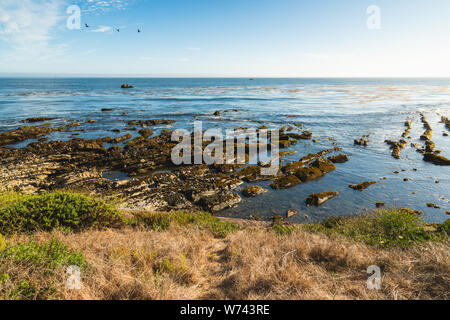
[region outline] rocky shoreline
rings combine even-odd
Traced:
[[[76,130],[82,123],[76,122],[63,126],[53,126],[49,123],[53,118],[37,117],[21,120],[27,124],[38,124],[33,126],[28,125],[12,130],[0,133],[0,190],[12,190],[24,193],[36,193],[63,189],[81,191],[94,195],[109,198],[119,198],[124,200],[123,208],[153,211],[188,210],[200,210],[215,212],[238,205],[242,200],[237,191],[244,182],[250,183],[271,180],[270,187],[275,190],[291,188],[299,184],[311,182],[337,169],[340,164],[348,161],[349,157],[343,153],[329,155],[340,152],[341,148],[334,142],[334,147],[303,156],[299,160],[280,165],[278,172],[269,176],[261,175],[261,169],[270,165],[261,161],[256,165],[247,165],[252,144],[247,140],[241,145],[235,140],[233,149],[243,148],[245,152],[246,164],[238,164],[188,165],[176,166],[172,163],[171,152],[178,142],[172,140],[172,131],[165,129],[158,135],[154,134],[152,127],[158,125],[169,125],[176,122],[171,119],[156,119],[125,121],[132,132],[116,138],[104,137],[89,140],[77,138],[67,141],[46,141],[46,136],[52,132]],[[436,165],[446,166],[450,165],[450,160],[444,157],[432,141],[432,129],[425,117],[421,115],[425,130],[421,138],[425,146],[412,143],[411,146],[424,155],[423,159]],[[295,124],[282,127],[279,132],[280,159],[295,152],[289,148],[297,144],[299,140],[313,140],[312,133],[303,129],[301,125]],[[407,119],[405,123],[406,128],[399,141],[385,141],[391,148],[393,157],[400,159],[401,150],[405,148],[410,137],[411,121]],[[324,190],[321,194],[313,194],[305,199],[306,204],[318,206],[340,194],[335,191]],[[269,191],[255,185],[248,185],[242,193],[247,197],[255,197]],[[356,181],[348,187],[362,191],[377,181],[362,182]],[[5,147],[30,139],[39,139],[20,149]],[[109,179],[107,174],[116,172],[127,176],[124,180]],[[370,142],[366,139],[371,135],[364,135],[362,139],[355,140],[355,144],[367,147]],[[270,151],[272,144],[270,135],[268,140],[257,144],[264,144]],[[446,117],[442,117],[442,121],[448,130],[450,123]],[[86,126],[96,121],[88,120]],[[257,132],[266,128],[262,125]],[[209,144],[204,141],[203,149]],[[220,116],[220,112],[216,112],[215,116]]]

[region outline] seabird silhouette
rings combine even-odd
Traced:
[[[84,25],[86,26],[84,27],[89,28],[89,25],[87,24]]]
[[[118,33],[119,31],[120,33],[120,29],[116,29]]]
[[[142,30],[138,29],[138,33],[141,33],[141,31]]]

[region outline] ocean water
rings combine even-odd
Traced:
[[[284,215],[288,209],[297,209],[299,214],[290,219],[295,222],[317,221],[329,216],[354,214],[374,207],[376,202],[385,202],[387,206],[409,207],[422,210],[428,222],[441,222],[449,218],[444,212],[450,209],[450,167],[437,166],[423,161],[421,155],[408,145],[401,153],[401,160],[393,159],[386,139],[398,141],[405,128],[404,123],[407,118],[412,121],[411,142],[423,143],[418,139],[424,130],[419,113],[424,113],[433,128],[433,141],[445,157],[450,158],[450,137],[442,136],[446,129],[440,121],[441,115],[450,116],[450,79],[201,79],[159,79],[44,78],[5,78],[0,80],[0,132],[14,129],[22,125],[19,121],[31,117],[41,116],[56,117],[52,124],[62,124],[77,121],[82,123],[80,138],[114,137],[126,134],[127,120],[163,118],[177,120],[172,126],[159,126],[155,130],[183,128],[193,130],[193,120],[203,121],[203,128],[218,128],[257,127],[263,124],[273,128],[300,122],[319,142],[301,141],[292,148],[298,152],[286,160],[297,160],[305,155],[329,148],[336,142],[350,158],[349,162],[337,165],[337,170],[313,182],[302,184],[287,190],[271,190],[267,193],[251,199],[244,198],[238,207],[223,211],[219,215],[246,218],[254,214],[266,220],[275,215]],[[340,195],[317,208],[304,206],[309,194],[325,190],[339,191]],[[387,178],[361,192],[351,190],[348,185],[378,179]],[[355,146],[352,141],[370,133],[370,143],[368,147]],[[70,132],[56,132],[47,137],[51,140],[74,138]],[[222,111],[235,108],[237,112],[227,112],[218,117],[211,115],[217,110]],[[136,87],[126,90],[120,89],[121,83],[128,83]],[[427,208],[428,201],[440,205],[441,209]],[[33,141],[29,140],[12,146],[20,148]],[[101,108],[112,108],[113,112],[102,112]],[[95,124],[87,124],[88,119],[96,120]],[[120,129],[121,133],[112,133],[111,129]],[[268,188],[269,182],[257,183]],[[404,182],[405,176],[411,180]]]

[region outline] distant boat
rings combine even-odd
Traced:
[[[255,79],[251,78],[248,80],[252,81]]]

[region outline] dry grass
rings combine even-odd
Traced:
[[[54,238],[62,242],[74,251],[82,252],[87,265],[82,272],[83,290],[68,290],[65,286],[66,278],[65,267],[58,268],[54,274],[44,276],[42,271],[30,264],[18,265],[4,259],[0,263],[0,274],[10,272],[14,274],[15,279],[27,279],[44,287],[51,287],[56,291],[48,298],[79,299],[420,299],[448,299],[450,290],[450,253],[448,241],[438,242],[428,242],[405,249],[394,248],[380,249],[338,236],[317,234],[300,229],[287,236],[279,236],[270,228],[264,226],[246,227],[221,239],[207,229],[200,229],[193,226],[178,226],[174,225],[165,230],[132,229],[95,231],[65,234],[58,232],[33,234],[35,241],[42,243]],[[381,266],[383,274],[381,291],[367,290],[366,283],[368,276],[366,270],[369,265]],[[12,243],[28,241],[30,235],[21,235],[6,239]],[[17,281],[12,278],[0,285],[0,297],[4,292],[6,282],[11,287]]]

